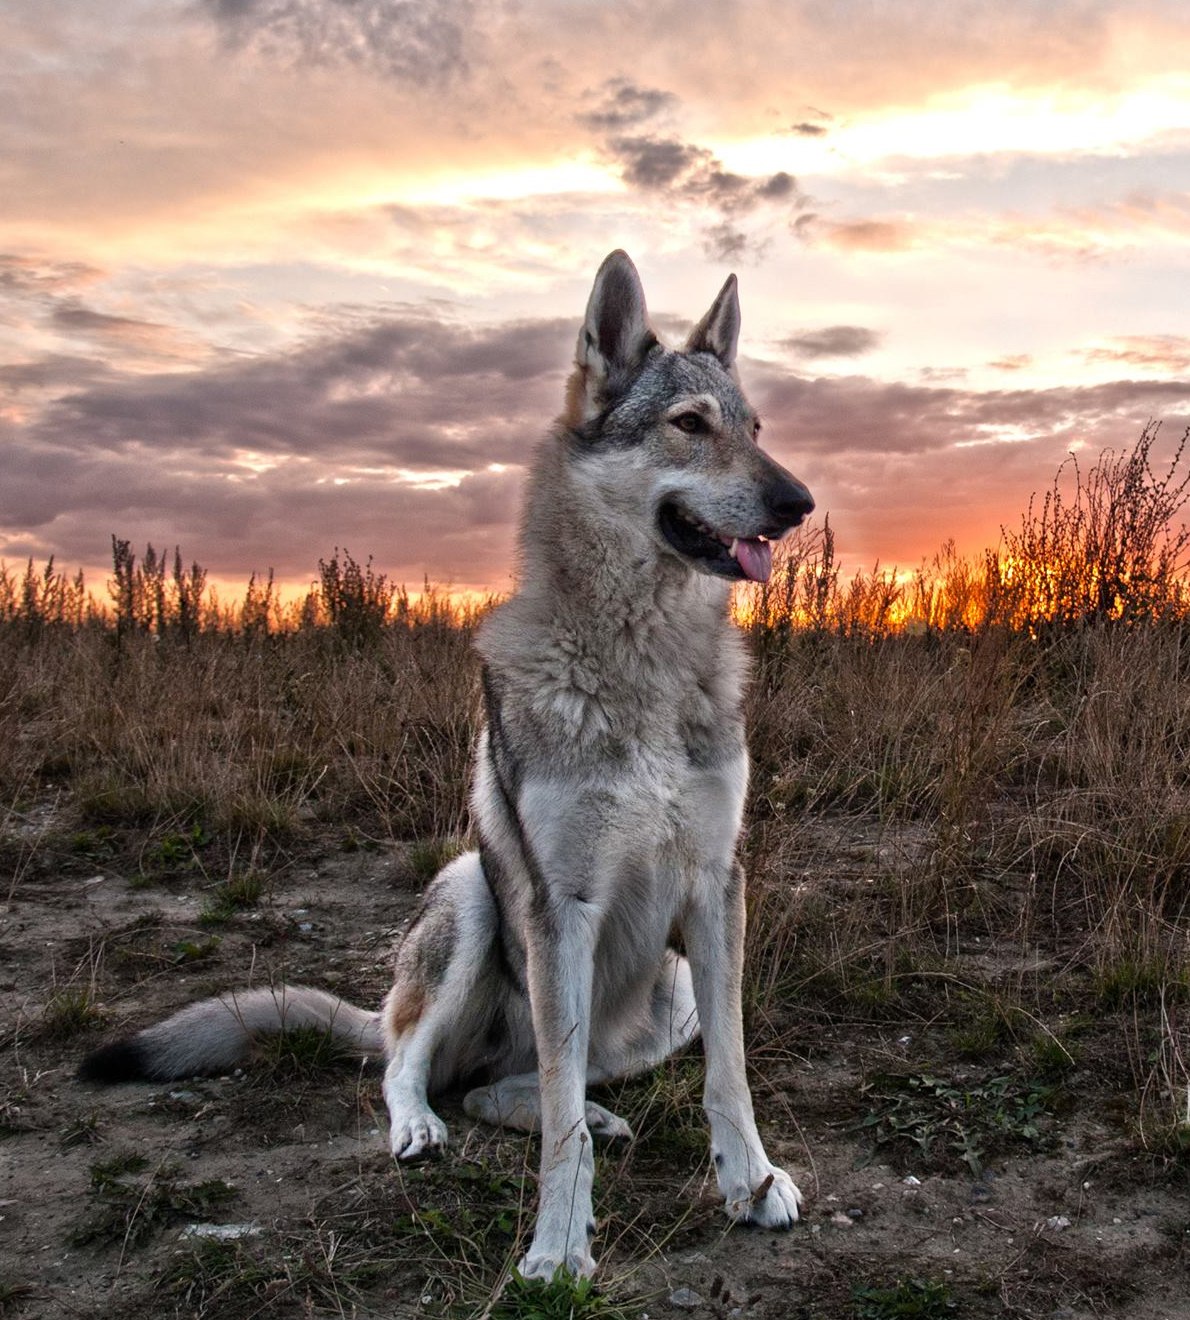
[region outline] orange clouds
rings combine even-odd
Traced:
[[[9,0],[0,16],[0,408],[8,465],[0,496],[0,554],[53,553],[72,561],[103,550],[110,531],[183,547],[229,579],[269,563],[296,575],[343,541],[413,581],[425,571],[471,585],[506,574],[521,460],[560,403],[560,382],[595,265],[612,246],[633,251],[663,327],[700,305],[738,265],[744,300],[745,379],[766,411],[767,435],[835,513],[846,553],[905,560],[950,535],[986,535],[1071,443],[1125,443],[1149,413],[1186,414],[1190,350],[1182,333],[1190,235],[1190,15],[1182,0],[908,3],[802,0],[623,0],[578,6],[572,1],[398,0],[116,0]]]

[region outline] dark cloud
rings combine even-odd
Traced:
[[[668,204],[703,208],[720,217],[703,230],[704,246],[711,259],[728,260],[755,254],[763,249],[764,241],[756,242],[739,221],[765,207],[798,205],[802,201],[795,178],[784,170],[762,177],[745,176],[725,169],[709,149],[674,138],[645,135],[617,135],[606,140],[605,151],[619,166],[622,178],[631,188],[663,198]]]
[[[704,230],[703,235],[703,245],[704,251],[710,260],[727,263],[746,259],[761,246],[756,244],[746,233],[727,219]]]
[[[766,439],[773,437],[776,417],[796,448],[823,455],[905,454],[925,457],[956,446],[985,444],[1003,451],[1011,446],[996,443],[1009,436],[1058,436],[1064,444],[1118,444],[1129,440],[1131,429],[1154,415],[1172,420],[1190,415],[1190,382],[1125,380],[1096,385],[1044,389],[978,390],[949,386],[880,381],[860,376],[812,378],[769,363],[753,363],[744,368],[753,393],[767,418]]]
[[[867,328],[851,326],[834,326],[807,332],[783,340],[781,346],[794,356],[805,359],[813,359],[858,356],[877,348],[883,336]]]
[[[673,94],[659,89],[642,87],[621,77],[603,84],[599,104],[593,109],[578,115],[578,122],[586,128],[601,132],[619,132],[636,127],[656,117],[663,111],[676,105],[677,99]]]
[[[619,78],[604,84],[593,109],[576,115],[577,124],[598,136],[603,153],[619,170],[622,180],[631,188],[676,206],[704,209],[718,216],[703,229],[704,248],[711,259],[726,260],[757,254],[765,245],[752,237],[739,221],[762,208],[801,205],[802,201],[795,178],[785,170],[762,176],[745,176],[726,169],[710,149],[685,140],[656,121],[680,105],[674,94]]]
[[[611,153],[619,163],[623,180],[634,187],[650,191],[672,188],[684,180],[692,181],[696,171],[701,177],[715,166],[710,151],[673,139],[661,139],[644,136],[622,136],[612,138],[608,145]]]
[[[105,365],[86,357],[68,354],[49,354],[25,361],[0,364],[0,397],[6,394],[15,399],[28,391],[44,394],[60,395],[64,391],[87,388],[115,379],[117,374]]]
[[[123,336],[129,332],[157,328],[148,322],[97,312],[76,301],[71,300],[57,304],[52,311],[51,320],[54,327],[67,333],[78,333]]]
[[[759,201],[786,201],[801,200],[795,178],[787,172],[779,171],[755,186],[754,195]]]
[[[810,378],[772,364],[745,361],[740,368],[766,421],[765,446],[810,486],[822,511],[830,513],[841,553],[853,564],[916,565],[933,535],[937,545],[954,536],[968,552],[995,544],[1002,526],[1015,526],[1032,493],[1048,488],[1057,467],[1073,447],[1091,452],[1130,447],[1150,417],[1164,418],[1171,448],[1190,420],[1190,382],[1118,381],[1090,387],[990,391],[878,381],[863,377]]]
[[[209,354],[206,346],[192,336],[162,323],[96,311],[74,297],[51,301],[47,321],[49,328],[65,338],[90,340],[110,355],[130,357],[143,363],[198,362]]]
[[[726,215],[746,213],[767,202],[791,202],[797,199],[798,193],[795,177],[783,171],[759,178],[745,176],[726,170],[710,150],[678,139],[637,135],[611,137],[607,143],[607,150],[620,166],[622,178],[631,186],[649,192],[663,192],[678,200],[701,203]]]
[[[515,460],[520,444],[511,423],[533,419],[533,406],[549,405],[547,382],[559,390],[573,328],[569,321],[526,322],[481,332],[427,317],[405,314],[354,327],[350,332],[316,340],[284,355],[222,361],[206,370],[122,377],[107,385],[66,394],[38,422],[38,433],[47,440],[78,447],[121,449],[132,443],[163,453],[187,448],[210,459],[228,459],[239,451],[401,466],[429,470]]]
[[[50,399],[3,434],[4,478],[0,485],[0,555],[55,554],[59,563],[101,566],[111,534],[173,546],[233,582],[272,566],[285,581],[303,580],[336,544],[375,558],[382,571],[413,584],[424,576],[461,586],[507,586],[524,464],[560,406],[575,326],[572,318],[529,320],[493,327],[471,327],[429,310],[400,307],[381,315],[343,308],[306,341],[286,351],[249,358],[224,358],[184,371],[144,373],[62,356],[0,369],[0,385]],[[766,417],[765,444],[812,486],[822,510],[830,510],[844,554],[900,559],[936,526],[939,538],[1013,522],[1029,492],[1044,487],[1069,446],[1127,445],[1149,416],[1165,416],[1172,432],[1190,413],[1190,382],[1139,380],[1068,389],[976,391],[955,383],[883,382],[859,375],[816,378],[779,363],[748,361],[741,366],[745,384]],[[832,327],[800,337],[819,347],[862,349],[871,330]]]
[[[0,387],[57,393],[30,422],[4,434],[5,478],[0,484],[0,553],[14,554],[29,541],[64,562],[96,563],[112,532],[159,545],[176,543],[218,575],[234,577],[272,565],[283,578],[301,578],[335,543],[376,555],[386,568],[414,583],[424,575],[464,585],[484,583],[509,563],[521,468],[562,404],[563,383],[576,329],[571,319],[516,322],[495,328],[471,328],[406,308],[384,317],[343,314],[336,327],[289,351],[247,359],[229,358],[189,371],[124,373],[66,356],[0,369]]]
[[[808,137],[820,137],[826,135],[829,130],[826,125],[809,122],[801,122],[791,126],[790,131],[797,136]]]
[[[421,85],[438,83],[466,71],[468,63],[467,37],[473,27],[475,5],[468,0],[199,0],[200,8],[208,14],[231,47],[251,49],[268,58],[320,66],[346,64],[401,81]]]

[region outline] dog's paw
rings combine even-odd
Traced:
[[[447,1143],[447,1128],[434,1112],[428,1109],[396,1115],[391,1118],[390,1147],[394,1158],[407,1162],[441,1154]]]
[[[787,1172],[771,1165],[766,1175],[752,1189],[742,1186],[735,1192],[727,1194],[725,1207],[728,1215],[733,1221],[778,1230],[789,1229],[798,1219],[802,1195]]]
[[[576,1279],[590,1277],[595,1272],[596,1262],[587,1249],[574,1247],[560,1252],[545,1248],[538,1248],[535,1243],[517,1266],[520,1276],[527,1280],[552,1281],[560,1272]]]
[[[633,1132],[629,1124],[623,1119],[599,1105],[589,1101],[586,1104],[585,1117],[587,1125],[593,1139],[601,1143],[628,1142],[633,1139]]]

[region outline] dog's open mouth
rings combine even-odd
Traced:
[[[768,580],[772,566],[771,543],[764,537],[738,538],[720,534],[693,516],[674,501],[665,501],[660,507],[658,517],[659,528],[667,543],[679,554],[694,561],[704,571],[731,578],[763,582]]]

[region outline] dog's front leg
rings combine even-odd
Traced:
[[[711,1147],[719,1186],[731,1219],[773,1228],[787,1228],[797,1221],[800,1193],[787,1172],[769,1163],[757,1130],[746,1076],[742,1021],[742,979],[745,918],[743,869],[737,864],[728,866],[727,873],[700,875],[683,924],[706,1060],[704,1102],[711,1129]]]
[[[589,1247],[594,1233],[592,1194],[594,1171],[591,1137],[586,1120],[585,1088],[588,1062],[594,950],[598,921],[594,906],[578,897],[562,894],[539,894],[536,899],[532,934],[527,948],[529,992],[538,1056],[541,1097],[541,1168],[538,1215],[533,1241],[519,1268],[526,1278],[549,1279],[560,1268],[578,1277],[590,1275],[596,1266]]]

